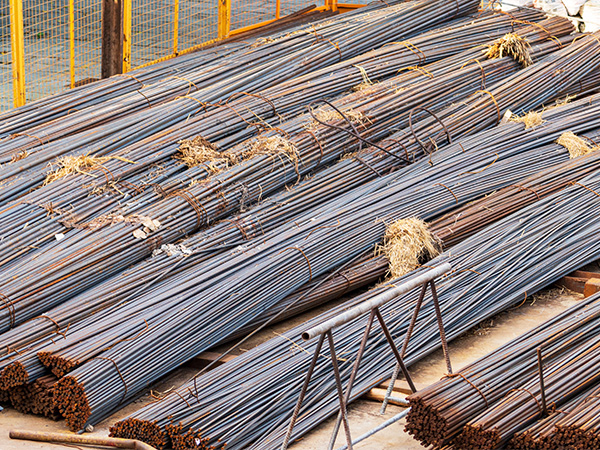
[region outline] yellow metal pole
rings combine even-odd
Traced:
[[[123,0],[123,73],[127,72],[131,70],[131,61],[132,39],[131,32],[132,34],[132,0]]]
[[[74,20],[74,0],[69,0],[69,38],[70,54],[69,58],[70,64],[70,84],[71,88],[75,88],[75,43]]]
[[[10,0],[11,45],[12,69],[13,93],[13,101],[14,107],[18,107],[24,105],[26,101],[25,81],[24,60],[24,44],[23,21],[22,0]]]
[[[276,0],[276,13],[275,18],[278,19],[280,18],[281,10],[281,0]]]
[[[224,39],[228,37],[230,32],[231,18],[231,0],[218,0],[218,39]]]
[[[331,10],[332,11],[337,11],[338,9],[337,0],[325,0],[326,5],[327,9]]]
[[[179,11],[179,0],[174,0],[174,24],[173,45],[173,54],[177,55],[178,51],[178,33]]]

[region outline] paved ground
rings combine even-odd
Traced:
[[[581,297],[558,289],[550,289],[535,297],[528,303],[518,308],[500,314],[466,335],[450,343],[450,349],[453,366],[457,369],[471,362],[571,306]],[[22,428],[47,431],[65,431],[63,423],[20,414],[12,410],[6,410],[0,413],[0,450],[56,449],[61,447],[54,444],[41,444],[8,440],[8,430],[15,428]],[[379,403],[361,400],[352,404],[349,411],[350,425],[354,436],[360,435],[401,411],[401,407],[390,407],[384,417],[379,415]],[[403,420],[355,447],[359,449],[389,450],[396,449],[415,450],[424,448],[403,431]],[[446,372],[441,352],[437,352],[412,367],[411,371],[418,386],[426,385],[436,381]],[[332,420],[326,422],[310,433],[302,440],[290,448],[297,450],[322,450],[329,438],[332,426]],[[152,399],[147,395],[138,401],[128,406],[97,426],[94,433],[106,435],[109,425],[136,410]],[[180,369],[153,387],[157,391],[164,391],[180,385],[195,372],[190,369]],[[243,347],[248,348],[270,338],[274,332],[280,332],[304,321],[316,311],[276,326],[264,332]],[[343,446],[343,439],[338,438],[338,444]]]

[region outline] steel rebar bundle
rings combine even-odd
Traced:
[[[443,241],[445,246],[451,246],[482,229],[489,224],[547,196],[550,195],[596,170],[598,166],[598,153],[593,151],[588,158],[571,160],[531,176],[511,186],[502,189],[472,203],[456,209],[451,213],[431,222],[431,226],[437,237]],[[600,139],[600,135],[596,131],[584,136],[592,144]]]
[[[524,114],[547,102],[561,92],[565,92],[577,84],[576,80],[591,76],[597,69],[598,61],[591,62],[591,67],[583,67],[566,69],[567,60],[576,60],[581,57],[599,55],[600,34],[594,34],[578,39],[571,45],[545,58],[541,61],[499,83],[484,87],[465,101],[451,106],[433,116],[426,118],[391,136],[390,140],[404,140],[408,151],[419,148],[425,151],[434,151],[441,142],[461,137],[501,122],[504,115],[508,109],[517,114]],[[546,84],[551,78],[555,91]],[[531,83],[532,78],[537,81]],[[524,84],[525,79],[529,80]],[[568,76],[565,69],[569,72]]]
[[[45,177],[45,166],[58,156],[92,154],[100,157],[110,154],[130,144],[161,135],[167,130],[208,109],[237,107],[223,104],[231,95],[244,93],[253,95],[288,79],[329,66],[332,62],[350,58],[387,42],[413,36],[445,21],[476,11],[478,3],[473,0],[465,0],[459,4],[450,5],[438,0],[419,0],[376,9],[359,10],[278,36],[267,42],[213,61],[205,56],[206,64],[178,74],[131,93],[120,99],[114,99],[101,107],[94,105],[55,121],[15,134],[0,144],[0,162],[13,162],[0,169],[0,180],[6,182],[0,196],[4,202],[26,192],[31,188],[41,186]],[[344,89],[344,83],[336,87],[331,85],[329,90]],[[325,88],[324,83],[317,83],[316,90]]]
[[[516,433],[509,442],[507,447],[512,450],[550,450],[557,448],[554,440],[556,428],[556,423],[576,408],[596,389],[593,387],[578,395],[558,409],[554,409],[548,416],[527,428]]]
[[[594,384],[597,371],[586,372],[587,364],[595,365],[593,354],[598,344],[596,331],[599,311],[598,296],[594,296],[575,306],[451,375],[409,397],[411,409],[407,418],[407,430],[423,443],[438,448],[444,445],[452,437],[463,430],[454,441],[457,448],[496,448],[506,442],[516,430],[525,428],[538,418],[543,417],[537,354],[538,349],[543,348],[544,358],[544,382],[547,402],[553,402],[558,409],[571,396]],[[486,426],[484,419],[489,418]]]
[[[576,267],[598,257],[600,249],[595,240],[594,212],[600,205],[596,191],[600,183],[600,177],[597,173],[504,219],[462,242],[428,264],[432,265],[447,260],[453,264],[453,273],[437,285],[447,336],[452,339],[485,318],[522,300]],[[175,448],[206,448],[225,445],[229,448],[277,448],[283,439],[315,342],[296,343],[301,331],[385,289],[381,287],[356,299],[250,351],[202,376],[187,383],[177,393],[146,407],[112,428],[113,435],[135,436],[158,447],[171,442]],[[313,376],[313,387],[307,394],[293,437],[298,438],[336,411],[335,389],[329,370],[329,353],[323,349]],[[369,342],[352,394],[352,399],[384,380],[394,358],[384,351],[386,341],[379,335]],[[427,312],[413,330],[413,340],[406,350],[406,361],[411,363],[440,346],[435,332],[437,324],[429,301],[424,307]],[[384,315],[394,338],[403,339],[408,326],[411,305],[416,301],[417,293],[413,292],[386,305]],[[335,331],[338,354],[355,355],[367,318],[362,318]],[[349,355],[338,362],[344,380],[348,380],[353,362]],[[473,401],[483,402],[475,391]],[[456,377],[448,380],[460,384]]]
[[[186,189],[176,190],[156,202],[156,193],[149,199],[143,195],[112,213],[101,216],[86,224],[83,230],[74,230],[59,242],[52,243],[13,266],[12,280],[3,284],[3,294],[10,299],[2,311],[6,327],[23,321],[66,299],[64,295],[70,296],[97,282],[99,263],[104,278],[119,271],[150,253],[163,243],[170,243],[182,236],[233,212],[239,207],[281,187],[318,165],[330,162],[343,151],[360,148],[360,143],[347,144],[346,130],[339,130],[345,121],[333,128],[329,124],[317,126],[316,132],[307,132],[306,127],[314,123],[311,115],[294,119],[279,127],[291,136],[289,140],[282,138],[277,130],[270,132],[255,140],[238,145],[231,151],[251,155],[247,160],[211,177],[207,182],[194,184]],[[368,130],[372,137],[377,137],[376,133],[384,133],[388,126],[385,117],[393,118],[398,112],[397,98],[415,93],[408,90],[391,93],[382,99],[369,100],[361,113],[367,117],[367,105],[373,105],[372,118],[382,119],[373,123],[363,121],[359,126]],[[22,282],[32,274],[24,260],[29,260],[40,272],[45,264],[51,265],[54,275],[62,280],[60,285],[53,284],[48,270],[43,280],[34,279],[26,291]],[[132,234],[140,223],[141,218],[150,218],[162,225],[152,233]],[[490,65],[502,70],[514,70],[515,61],[509,58],[485,61]],[[457,83],[465,83],[464,72],[471,70],[473,75],[480,70],[466,67],[453,76]],[[445,94],[422,87],[424,83],[416,83],[421,92],[427,92],[430,98]],[[86,264],[82,266],[72,258],[73,254],[85,255]],[[365,94],[354,93],[357,102],[364,102]],[[469,90],[479,83],[478,79],[464,88]],[[18,292],[16,297],[10,284],[14,284]],[[451,98],[460,94],[461,90],[451,93]],[[106,258],[110,258],[111,266],[105,264]],[[414,103],[424,98],[413,98]],[[407,111],[411,105],[402,105]],[[449,81],[447,76],[440,81]],[[74,271],[73,264],[80,268]]]
[[[293,80],[263,91],[256,97],[246,95],[170,131],[144,140],[137,144],[126,147],[111,160],[85,170],[90,173],[97,172],[100,178],[93,179],[75,174],[56,181],[24,196],[0,212],[2,224],[0,232],[7,245],[0,249],[0,265],[6,266],[25,253],[29,253],[54,240],[54,235],[68,233],[70,229],[115,208],[141,192],[170,178],[169,186],[161,186],[162,192],[174,186],[183,187],[192,180],[208,176],[211,168],[204,164],[186,172],[180,161],[170,158],[177,153],[178,143],[181,139],[200,134],[223,150],[239,140],[252,135],[256,128],[247,126],[258,118],[262,121],[254,123],[259,130],[268,125],[268,120],[293,113],[311,101],[347,89],[363,80],[362,72],[356,66],[369,71],[373,80],[398,68],[411,66],[424,59],[431,61],[450,55],[486,36],[500,35],[511,27],[512,16],[495,15],[491,17],[459,22],[452,28],[426,33],[412,41],[421,48],[417,58],[412,48],[399,44],[392,44],[370,56],[364,55]],[[571,30],[568,21],[563,21],[563,28],[549,27],[550,31],[559,36]],[[9,177],[7,198],[15,198],[15,180]],[[19,170],[29,159],[23,159],[11,164],[12,170]],[[40,181],[48,175],[46,166],[37,169]],[[31,177],[22,173],[26,188],[30,187]],[[452,37],[464,44],[448,45]],[[55,157],[57,153],[48,149],[47,154]],[[434,50],[444,44],[445,51]]]
[[[514,383],[514,388],[507,392],[505,397],[481,413],[472,417],[464,427],[462,433],[454,440],[459,448],[492,449],[503,447],[514,434],[545,415],[544,404],[551,403],[558,408],[585,389],[597,383],[600,377],[598,354],[600,350],[600,341],[597,335],[597,322],[591,333],[586,334],[587,329],[579,330],[575,338],[571,337],[565,348],[549,349],[550,353],[556,354],[554,361],[546,356],[548,344],[539,345],[544,349],[543,390],[538,374],[534,372],[533,378],[520,383]],[[502,378],[506,381],[506,374],[501,374]],[[582,334],[586,339],[580,341]],[[536,360],[531,358],[530,363]],[[585,320],[586,316],[580,319]]]
[[[471,167],[475,170],[465,172],[464,175],[467,176],[471,175],[474,178],[478,178],[477,176],[478,170],[485,169],[490,164],[487,157],[480,161]],[[547,150],[545,151],[541,151],[537,154],[544,154],[544,159],[536,158],[538,160],[536,161],[529,162],[530,165],[529,170],[535,171],[535,170],[540,167],[535,165],[540,163],[545,164],[549,164],[553,159],[548,156],[552,156],[553,152],[547,155]],[[515,137],[515,131],[523,127],[519,124],[507,124],[505,127],[505,131],[507,136]],[[439,173],[444,173],[444,170],[447,170],[450,175],[454,178],[457,178],[452,174],[455,167],[451,166],[444,167],[443,163],[439,164],[436,162],[435,166],[435,170],[441,172]],[[138,328],[134,330],[130,330],[130,332],[135,332],[136,334],[144,331],[146,321],[138,321]],[[441,191],[445,193],[447,199],[448,197],[449,202],[447,201],[445,208],[450,208],[450,205],[454,203],[454,198],[448,194],[444,187]],[[556,162],[564,161],[565,156],[567,153],[563,148],[562,155],[559,151],[555,153],[556,157],[557,157]],[[579,105],[569,105],[562,109],[569,109],[570,114],[564,114],[568,117],[574,116],[572,113],[576,106],[580,106]],[[481,185],[482,192],[487,192],[486,188],[492,190],[496,188],[493,186],[503,186],[495,184],[497,185],[487,186]],[[560,109],[556,110],[547,112],[550,116],[552,112],[556,116],[560,117],[560,113],[565,111],[560,111]],[[515,163],[522,164],[523,160],[523,156],[519,154],[519,157],[514,158]],[[465,167],[464,160],[457,159],[461,160],[458,163],[463,170]],[[390,180],[381,180],[382,186],[387,186]],[[501,165],[494,165],[493,171],[502,169]],[[296,264],[305,264],[301,262],[303,261],[302,256],[299,256],[299,261],[298,258]],[[434,189],[435,193],[434,196],[438,198],[440,190],[438,189]],[[552,131],[552,127],[549,126],[544,128],[546,128],[545,132]],[[139,304],[144,306],[145,310],[149,304],[143,302]],[[464,155],[465,161],[468,158],[472,158],[472,155],[466,154],[468,155]],[[429,167],[429,163],[425,162],[420,166]],[[213,341],[219,338],[214,335],[210,337]],[[437,177],[440,182],[444,181],[443,177]],[[580,115],[575,117],[580,120],[584,116]],[[202,285],[196,286],[194,288],[199,290]],[[183,358],[187,358],[184,353],[179,357]],[[440,154],[441,161],[443,161],[443,154]],[[477,195],[474,191],[469,195]],[[174,360],[169,362],[172,364],[175,364]],[[552,136],[552,132],[550,135],[546,135],[546,139],[547,137]],[[351,198],[357,197],[354,193]],[[509,179],[503,181],[510,183]],[[512,153],[508,152],[507,156]],[[464,201],[468,201],[467,197]],[[530,131],[527,133],[529,134],[532,132]],[[196,352],[202,350],[195,350]],[[301,284],[296,285],[299,287]],[[469,172],[475,172],[474,174]],[[384,196],[385,199],[388,196]],[[377,214],[374,211],[373,214]],[[588,107],[591,109],[593,107]],[[594,115],[590,117],[595,117]],[[485,174],[487,175],[489,173],[489,172]],[[516,176],[518,174],[513,174]],[[396,195],[401,195],[400,193]],[[312,262],[310,263],[315,265]],[[590,125],[588,122],[588,126]],[[504,169],[506,170],[506,166]],[[254,263],[257,261],[253,261]],[[207,312],[209,311],[205,311],[205,313]],[[316,270],[315,273],[316,276]],[[455,191],[458,192],[460,191]],[[375,217],[377,216],[372,216]],[[238,264],[240,263],[235,263]],[[167,369],[162,369],[165,370]],[[467,145],[468,148],[468,144]]]
[[[552,443],[556,448],[567,449],[590,449],[597,448],[600,444],[600,422],[599,418],[600,402],[600,388],[596,388],[594,391],[589,393],[576,407],[571,410],[558,421],[555,426],[556,429]]]

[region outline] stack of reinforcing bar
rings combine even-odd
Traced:
[[[138,396],[146,387],[204,350],[247,334],[271,320],[280,320],[378,281],[387,274],[398,281],[419,273],[422,262],[451,260],[457,269],[439,288],[451,339],[599,254],[595,245],[596,181],[600,114],[597,95],[572,101],[599,88],[600,42],[597,36],[573,36],[571,22],[527,9],[505,14],[477,10],[479,0],[418,0],[376,5],[250,42],[234,42],[150,68],[53,97],[0,116],[0,268],[0,400],[24,412],[65,419],[72,431],[85,430]],[[196,377],[185,388],[112,427],[116,435],[140,438],[158,447],[260,449],[280,444],[308,361],[304,352],[289,355],[295,329],[205,376]],[[297,438],[336,412],[332,386],[321,366],[322,383],[311,394],[293,438]],[[352,399],[381,381],[392,363],[388,355],[375,353],[367,358]],[[436,348],[428,308],[406,356],[409,364]],[[411,309],[408,295],[389,307],[396,338],[406,331],[407,316],[392,312]],[[350,324],[339,339],[350,355],[363,323]],[[466,289],[488,290],[490,295],[466,300],[459,293]],[[538,221],[558,221],[553,234],[544,235]],[[349,301],[352,305],[386,289],[383,285]],[[507,264],[518,265],[519,280],[501,269]],[[580,213],[572,218],[562,208],[572,196],[571,209]],[[254,381],[226,383],[233,376]],[[546,266],[544,278],[529,279]],[[340,364],[347,379],[350,360]],[[559,200],[554,216],[545,214]],[[547,249],[561,241],[560,252]],[[442,242],[448,251],[437,257]],[[496,282],[506,289],[493,293]],[[587,243],[585,256],[577,250]],[[374,348],[384,343],[376,336]]]
[[[579,302],[565,312],[512,341],[468,366],[409,397],[411,408],[407,418],[406,430],[424,444],[440,448],[496,449],[506,447],[513,449],[597,449],[600,406],[597,401],[600,390],[600,337],[598,333],[600,322],[600,293]],[[542,378],[538,366],[538,351],[541,355]]]

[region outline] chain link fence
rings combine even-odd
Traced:
[[[97,80],[101,77],[102,45],[102,0],[1,0],[0,9],[0,112],[69,88]],[[123,70],[127,71],[184,53],[233,34],[265,24],[316,3],[309,0],[121,0],[123,8],[123,35],[127,43],[123,49]],[[331,1],[320,0],[317,6],[331,7]],[[360,2],[362,0],[351,0],[346,3]]]

